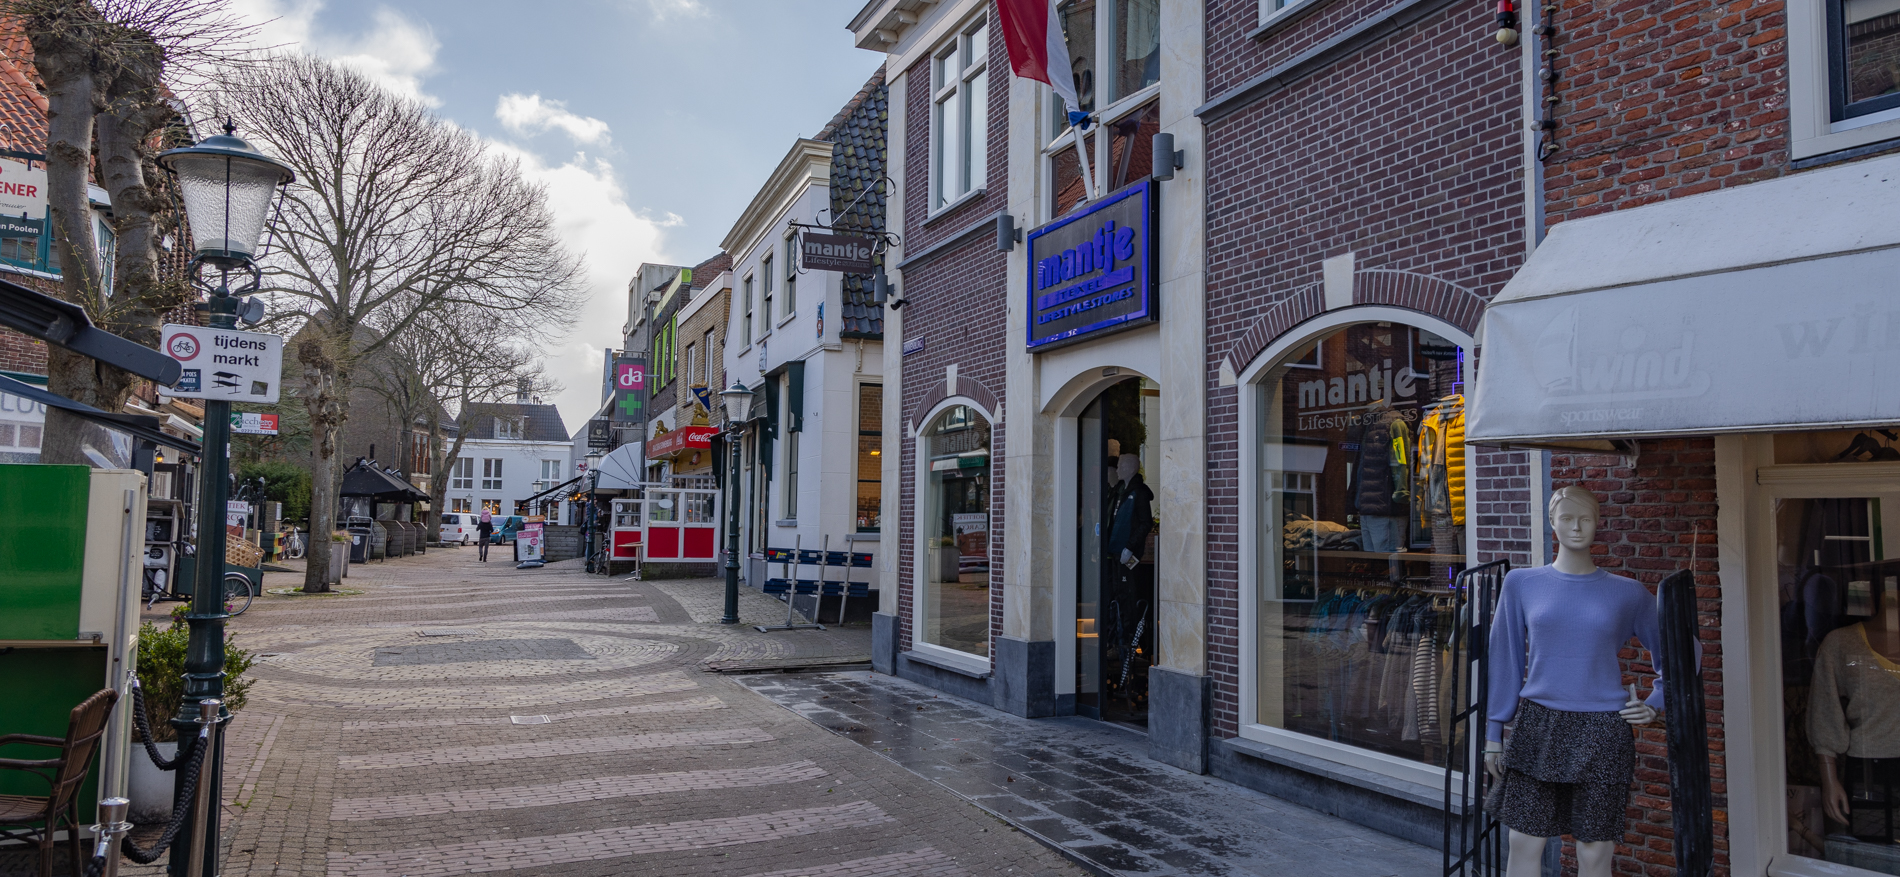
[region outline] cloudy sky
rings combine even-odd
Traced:
[[[349,63],[434,106],[440,114],[520,156],[532,175],[547,186],[555,214],[570,245],[587,259],[588,303],[577,326],[547,346],[550,371],[567,389],[555,399],[571,432],[598,408],[603,349],[616,344],[626,311],[626,283],[640,262],[693,264],[715,254],[720,240],[795,137],[813,135],[863,85],[883,56],[855,48],[845,26],[864,0],[360,0],[233,0],[245,15],[267,24],[263,39]]]

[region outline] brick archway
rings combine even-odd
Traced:
[[[1413,310],[1442,319],[1474,336],[1486,301],[1473,291],[1441,278],[1415,272],[1395,269],[1363,269],[1354,274],[1353,305],[1382,305]],[[1230,347],[1228,361],[1237,372],[1248,365],[1276,339],[1294,327],[1325,312],[1326,308],[1323,284],[1315,283],[1295,291],[1265,313]]]

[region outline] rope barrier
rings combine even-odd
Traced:
[[[183,784],[174,799],[187,804],[175,808],[170,823],[155,845],[149,851],[141,849],[128,838],[121,840],[121,849],[126,857],[139,864],[153,864],[164,854],[193,811],[190,803],[194,798],[204,759],[205,753],[211,748],[209,739],[210,727],[202,727],[191,752],[190,761],[179,774]]]
[[[181,745],[174,758],[168,761],[160,755],[150,725],[142,694],[142,687],[134,677],[131,681],[133,708],[133,723],[140,740],[152,762],[162,771],[173,771],[193,757],[197,747],[197,738],[192,738]]]

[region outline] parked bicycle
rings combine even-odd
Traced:
[[[223,579],[224,607],[227,615],[232,616],[240,615],[248,609],[257,595],[257,586],[247,575],[235,572],[227,572]]]
[[[306,551],[306,543],[302,532],[293,528],[284,534],[283,541],[283,551],[282,555],[285,559],[294,560],[304,558]]]

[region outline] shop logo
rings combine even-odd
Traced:
[[[1563,310],[1547,325],[1536,341],[1532,362],[1533,376],[1554,400],[1568,403],[1589,402],[1620,402],[1701,396],[1712,384],[1707,372],[1692,369],[1696,336],[1685,327],[1674,340],[1653,338],[1650,328],[1632,325],[1620,331],[1612,344],[1579,344],[1577,311],[1574,307]],[[1612,419],[1630,419],[1623,415]]]
[[[1417,393],[1416,381],[1425,377],[1408,366],[1401,367],[1395,372],[1391,367],[1391,359],[1385,359],[1382,366],[1370,368],[1363,372],[1342,377],[1322,378],[1300,382],[1297,386],[1297,408],[1303,409],[1326,406],[1361,405],[1390,396],[1398,398],[1409,398]]]

